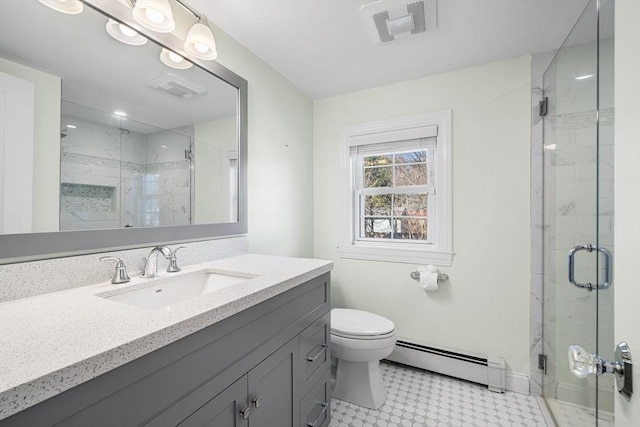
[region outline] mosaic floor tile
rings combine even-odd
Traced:
[[[387,385],[388,397],[384,405],[376,411],[332,398],[332,420],[329,427],[421,427],[426,426],[445,427],[549,427],[536,398],[512,392],[498,393],[492,392],[485,386],[456,379],[409,367],[382,362],[383,377]]]

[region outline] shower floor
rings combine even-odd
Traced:
[[[553,427],[546,421],[536,397],[511,392],[499,393],[492,392],[485,386],[456,379],[409,367],[387,363],[382,363],[383,376],[388,389],[388,399],[380,409],[372,410],[332,398],[332,420],[329,427],[420,427],[424,426],[485,427],[493,426],[516,427]]]
[[[594,413],[593,409],[589,409],[584,407],[561,401],[554,399],[545,399],[547,405],[555,418],[558,427],[576,427],[595,426]],[[598,427],[614,427],[613,414],[599,411]]]

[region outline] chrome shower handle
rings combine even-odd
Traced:
[[[610,251],[604,248],[594,246],[590,244],[579,245],[572,248],[568,253],[568,279],[570,283],[579,288],[586,289],[590,291],[594,289],[608,289],[611,285],[611,255]],[[576,253],[583,250],[585,250],[590,253],[596,250],[604,255],[605,259],[605,283],[593,285],[592,283],[580,283],[575,280],[575,260],[574,258]]]

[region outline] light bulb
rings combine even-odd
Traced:
[[[169,54],[169,58],[174,62],[179,63],[183,61],[185,59],[173,52],[170,52]]]
[[[129,37],[133,37],[139,34],[134,30],[125,25],[121,24],[119,24],[119,28],[121,32],[125,35]]]
[[[150,21],[156,24],[159,24],[163,22],[165,18],[163,14],[159,11],[155,9],[149,8],[148,7],[145,11],[146,16],[149,20]]]
[[[178,69],[186,69],[191,68],[193,64],[180,55],[165,48],[163,48],[160,57],[161,61],[166,65],[173,68]]]
[[[202,43],[195,42],[194,45],[195,50],[201,53],[206,53],[210,50],[208,46]]]

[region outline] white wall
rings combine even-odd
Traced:
[[[60,115],[61,81],[58,77],[0,58],[0,69],[4,72],[34,83],[35,87],[34,127],[33,200],[33,225],[32,232],[58,231],[59,203],[59,170],[60,148]]]
[[[398,335],[412,340],[469,351],[504,356],[510,370],[527,374],[529,370],[529,281],[530,93],[531,89],[530,60],[527,56],[317,101],[314,105],[314,209],[315,257],[336,261],[332,279],[333,305],[374,311],[395,321]],[[450,275],[450,282],[435,293],[424,293],[409,276],[417,265],[339,259],[337,253],[342,206],[339,202],[338,161],[338,133],[341,126],[449,109],[453,112],[453,247],[455,254],[451,268],[440,268]]]
[[[615,21],[615,192],[615,259],[614,263],[615,281],[615,342],[626,341],[630,346],[635,363],[639,360],[640,350],[640,311],[637,306],[640,300],[640,226],[640,171],[640,72],[640,3],[636,0],[620,0],[616,2]],[[615,413],[616,426],[640,426],[640,369],[634,368],[634,394],[629,402],[616,392]]]
[[[217,28],[214,32],[219,53],[218,62],[248,80],[248,218],[249,248],[251,252],[309,257],[313,255],[313,187],[312,136],[313,101],[243,46]]]

